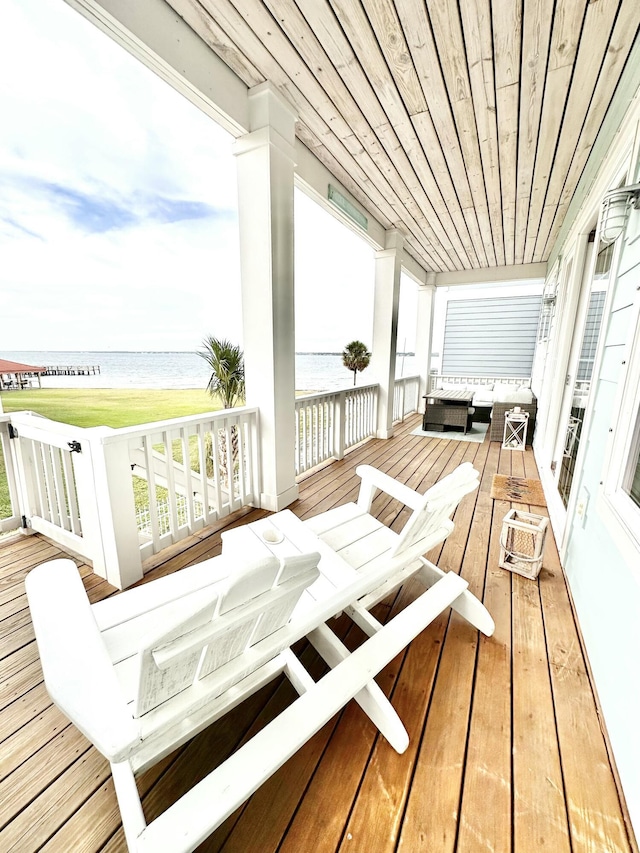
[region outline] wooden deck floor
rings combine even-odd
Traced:
[[[357,489],[356,464],[371,463],[421,491],[460,462],[470,459],[483,474],[479,492],[464,499],[455,516],[455,530],[439,553],[430,555],[443,569],[460,571],[494,616],[497,628],[492,639],[482,637],[454,615],[444,614],[383,671],[378,681],[391,698],[410,734],[410,746],[402,757],[389,748],[353,702],[331,721],[199,849],[232,853],[331,853],[335,851],[461,853],[479,852],[626,853],[638,850],[628,833],[554,540],[549,538],[539,584],[498,569],[498,541],[502,518],[512,505],[489,498],[493,473],[538,477],[532,453],[501,451],[499,443],[472,443],[415,437],[409,434],[419,423],[416,415],[399,427],[393,440],[367,442],[337,462],[303,480],[294,511],[304,518],[353,498]],[[108,764],[50,703],[43,683],[24,592],[24,577],[34,565],[60,555],[58,547],[35,535],[0,546],[0,851],[113,852],[126,850]],[[292,699],[289,686],[278,681],[141,777],[147,818],[153,817]],[[148,578],[170,572],[221,552],[219,530],[203,532],[188,542],[189,548],[157,561]],[[114,592],[107,584],[79,566],[93,601]],[[417,592],[410,584],[376,614],[383,619],[409,601]],[[377,501],[373,509],[393,526],[404,522],[395,504]],[[307,647],[300,651],[313,674],[321,675],[322,666]],[[244,523],[265,513],[250,510],[231,523]],[[352,627],[344,642],[356,645],[361,639]]]

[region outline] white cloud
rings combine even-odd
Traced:
[[[194,349],[207,332],[241,335],[236,188],[230,136],[65,4],[56,0],[7,0],[0,11],[0,96],[3,131],[0,141],[0,241],[2,248],[0,287],[3,297],[0,349]]]
[[[0,267],[0,352],[36,349],[126,349],[193,350],[208,332],[242,341],[235,163],[229,135],[61,0],[4,0],[0,6],[0,248],[2,263]],[[372,248],[302,194],[296,191],[296,347],[300,350],[338,350],[355,337],[371,346],[374,262]]]

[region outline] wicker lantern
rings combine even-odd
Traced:
[[[513,509],[504,518],[500,541],[500,555],[499,566],[530,579],[536,579],[542,567],[544,544],[548,522],[546,517]]]

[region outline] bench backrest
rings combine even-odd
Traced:
[[[477,488],[479,473],[470,463],[464,463],[425,492],[421,505],[414,510],[400,533],[391,556],[396,559],[405,554],[413,556],[423,542],[427,543],[448,521],[463,497]]]
[[[214,677],[224,667],[224,678],[220,678],[220,693],[251,671],[251,665],[242,659],[251,647],[272,635],[287,623],[295,606],[304,590],[319,576],[317,553],[285,558],[282,562],[272,557],[250,562],[231,574],[227,587],[204,598],[199,607],[144,643],[138,653],[138,685],[134,707],[134,716],[139,717],[181,692],[199,679]],[[279,654],[283,647],[274,642],[273,655]]]

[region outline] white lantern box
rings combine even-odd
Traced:
[[[545,517],[513,509],[504,518],[500,541],[500,555],[499,566],[530,579],[536,579],[542,567],[544,543],[549,520]]]
[[[506,449],[524,451],[526,446],[526,439],[529,415],[528,412],[524,412],[517,405],[514,409],[507,411],[505,415],[504,426],[504,432],[502,448]]]

